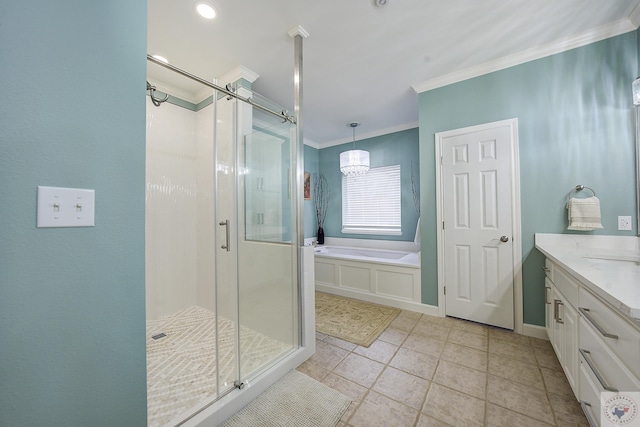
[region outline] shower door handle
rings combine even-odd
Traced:
[[[225,244],[220,247],[228,252],[230,251],[230,224],[229,220],[224,220],[226,221],[222,221],[218,224],[221,226],[225,226],[226,242]]]

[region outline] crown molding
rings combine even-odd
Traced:
[[[639,15],[635,18],[640,19],[640,11],[637,6],[628,17],[600,27],[574,37],[539,46],[517,53],[448,74],[437,77],[412,85],[413,89],[418,93],[431,90],[511,67],[597,42],[609,38],[634,30],[638,27],[632,23],[632,16]]]
[[[640,27],[640,2],[634,7],[631,11],[628,16],[629,21],[633,24],[635,28],[636,28]]]
[[[308,38],[309,34],[302,26],[299,25],[295,27],[288,31],[288,35],[292,38],[296,37],[295,36],[299,35],[304,38]]]
[[[364,134],[360,134],[356,141],[367,139],[402,131],[410,129],[417,128],[419,125],[417,121],[412,122],[374,131]],[[342,138],[337,140],[320,143],[317,143],[315,148],[321,149],[353,142],[353,138]]]
[[[247,80],[250,84],[256,81],[259,76],[260,75],[245,66],[239,65],[234,68],[228,72],[223,75],[220,79],[226,83],[235,82],[241,79]]]
[[[317,149],[321,149],[320,144],[319,144],[312,140],[303,137],[303,144],[311,147]]]
[[[253,83],[260,75],[245,66],[239,65],[223,75],[222,77],[213,79],[212,83],[217,85],[223,87],[228,83],[232,83],[245,78],[249,83]],[[211,96],[213,89],[208,87],[204,87],[190,97],[199,100],[195,103],[198,103]]]

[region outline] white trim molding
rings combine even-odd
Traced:
[[[316,283],[315,288],[318,291],[338,295],[343,297],[355,299],[376,304],[384,305],[405,310],[416,312],[436,317],[439,317],[438,307],[421,303],[376,295],[369,293]]]
[[[545,340],[549,340],[547,333],[546,328],[541,326],[529,324],[523,324],[522,330],[522,334],[527,336],[541,339]]]
[[[313,148],[318,149],[322,148],[319,143],[317,143],[314,141],[305,137],[303,142],[304,144]]]
[[[637,6],[630,14],[629,19],[625,18],[592,30],[574,37],[542,45],[520,52],[434,78],[412,85],[413,89],[418,93],[424,92],[508,68],[583,46],[635,30],[637,26],[632,21],[640,20],[640,11]]]
[[[241,79],[244,79],[251,83],[255,82],[259,77],[259,74],[246,67],[242,65],[238,65],[220,77],[219,81],[226,83],[235,82]]]
[[[415,128],[419,128],[419,123],[416,121],[412,122],[395,126],[370,132],[365,134],[359,135],[357,141],[376,137]],[[350,138],[341,138],[341,139],[320,143],[318,143],[316,148],[322,149],[347,143],[352,143],[354,139]]]
[[[640,3],[638,3],[632,10],[629,14],[628,18],[631,23],[635,28],[640,27]]]
[[[292,38],[293,38],[298,35],[299,35],[303,38],[308,38],[309,34],[302,26],[298,25],[297,26],[288,31],[288,35]]]

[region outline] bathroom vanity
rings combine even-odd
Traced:
[[[587,236],[571,234],[539,234],[535,235],[536,248],[545,255],[545,312],[547,333],[560,363],[573,390],[592,426],[600,426],[601,394],[602,391],[640,392],[640,239],[635,237],[601,236]]]

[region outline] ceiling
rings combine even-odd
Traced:
[[[193,12],[199,0],[148,0],[148,53],[165,56],[173,65],[205,79],[220,77],[242,64],[260,76],[253,84],[254,90],[293,111],[293,70],[294,44],[287,32],[300,24],[310,35],[304,40],[303,95],[304,142],[319,147],[351,141],[353,136],[347,122],[360,122],[357,139],[418,126],[418,96],[416,91],[438,86],[633,30],[640,24],[640,0],[425,0],[388,0],[386,6],[380,7],[372,0],[205,0],[215,8],[218,17],[208,22]],[[149,62],[148,76],[151,83],[193,103],[204,98],[201,86]]]

